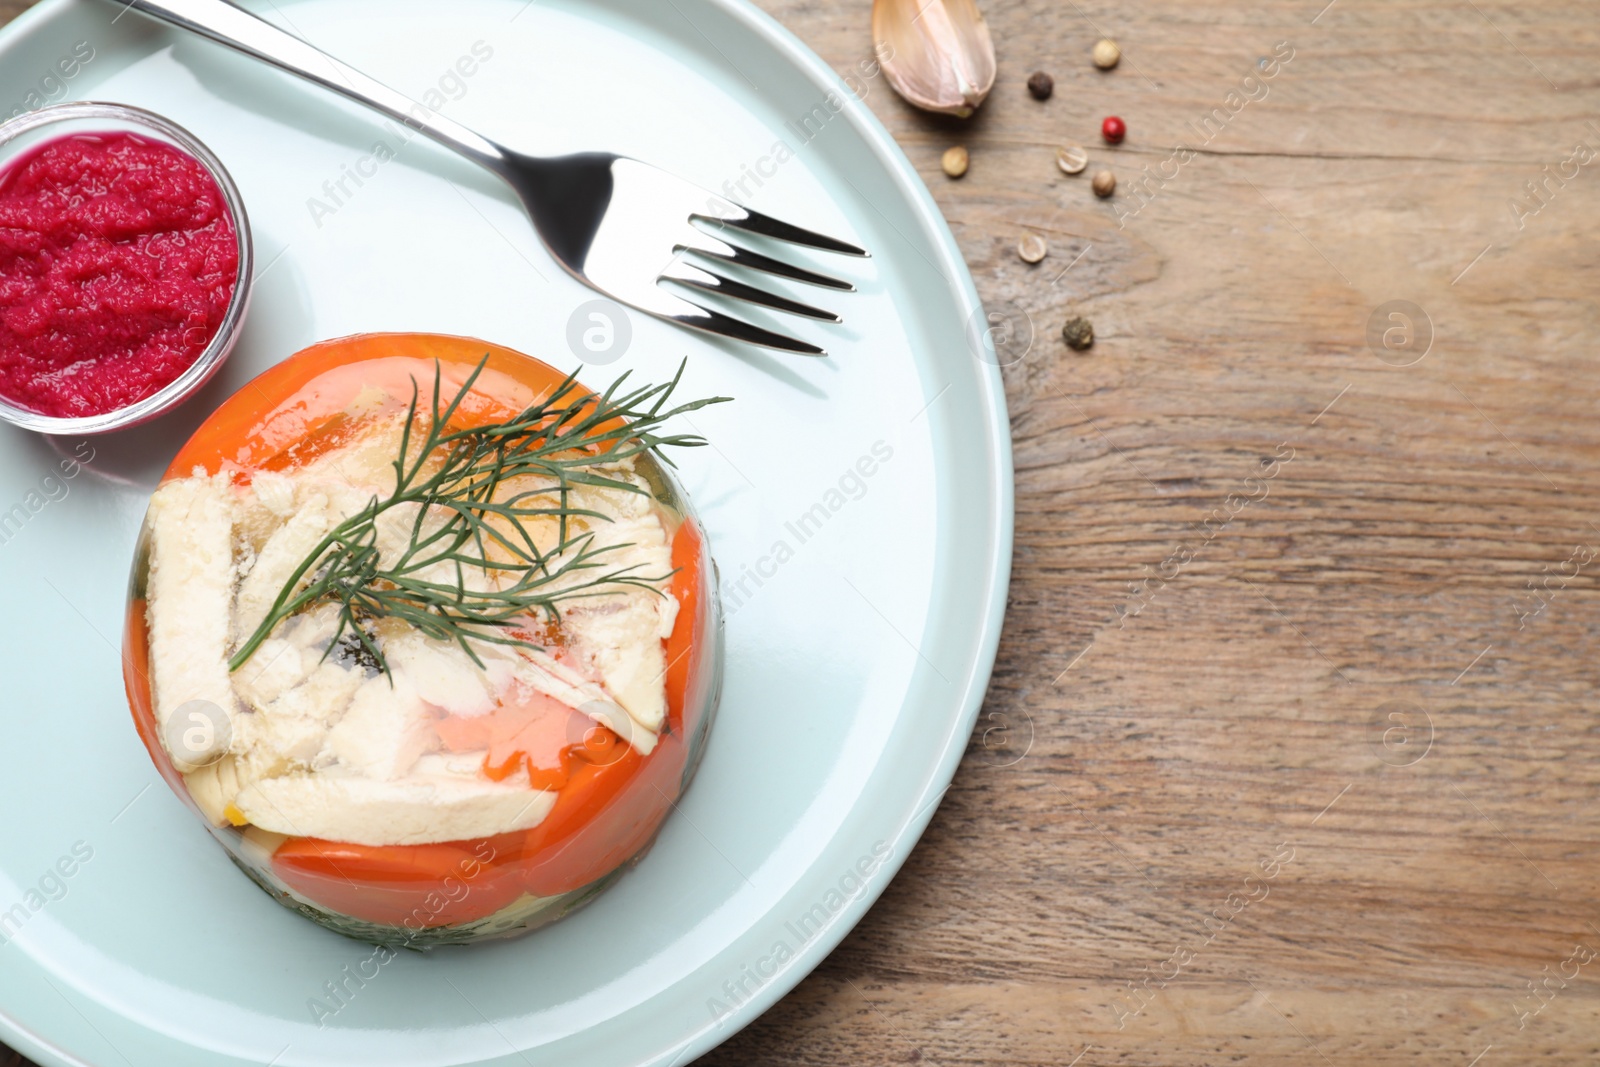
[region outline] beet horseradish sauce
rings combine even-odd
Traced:
[[[139,402],[174,381],[194,363],[221,328],[240,278],[236,222],[216,181],[202,162],[173,145],[121,131],[66,135],[38,145],[0,170],[0,394],[16,405],[53,418],[99,415]]]

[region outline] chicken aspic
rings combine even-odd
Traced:
[[[227,402],[182,450],[151,499],[134,578],[126,656],[134,716],[155,760],[248,873],[285,903],[355,936],[422,945],[517,933],[568,911],[646,847],[694,768],[713,711],[721,669],[706,543],[660,451],[702,442],[677,431],[677,416],[715,401],[677,402],[681,376],[657,387],[623,380],[598,394],[532,358],[463,338],[371,334],[314,347],[275,367]]]

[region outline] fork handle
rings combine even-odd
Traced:
[[[253,57],[368,106],[501,174],[508,161],[506,152],[496,144],[351,67],[293,35],[225,0],[131,0],[125,6]]]

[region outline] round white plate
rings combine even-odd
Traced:
[[[721,713],[699,776],[650,855],[589,909],[523,940],[374,961],[373,952],[282,909],[243,877],[160,780],[136,738],[123,697],[119,653],[128,562],[150,490],[177,447],[208,412],[262,369],[313,341],[362,331],[430,331],[482,336],[572,368],[569,322],[593,294],[559,272],[495,181],[421,139],[405,145],[360,108],[103,0],[46,0],[0,32],[0,110],[61,98],[117,100],[158,110],[198,134],[228,165],[248,204],[258,257],[254,301],[240,346],[214,382],[175,414],[139,430],[78,442],[0,429],[0,660],[6,683],[0,769],[0,1038],[46,1064],[136,1065],[685,1064],[764,1011],[820,961],[877,898],[925,827],[961,756],[988,679],[1004,607],[1012,533],[1008,417],[988,340],[968,326],[980,305],[955,245],[916,173],[839,76],[768,18],[739,0],[263,0],[250,7],[452,118],[526,150],[554,153],[595,147],[635,155],[771,212],[866,245],[874,259],[810,258],[857,281],[858,294],[809,293],[846,317],[843,328],[787,320],[832,353],[817,361],[726,345],[635,315],[622,358],[584,371],[592,386],[625,369],[657,381],[688,356],[685,394],[737,397],[693,419],[712,445],[677,457],[710,533],[725,596],[728,667]],[[869,66],[850,80],[859,91],[890,92]],[[91,457],[69,480],[60,463]]]

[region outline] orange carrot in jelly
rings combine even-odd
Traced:
[[[294,462],[304,462],[342,442],[338,433],[317,433],[331,423],[337,425],[370,387],[381,387],[391,395],[384,409],[401,415],[411,398],[413,378],[419,389],[419,412],[430,412],[436,360],[446,400],[453,395],[480,360],[489,359],[471,397],[458,412],[456,422],[465,427],[506,418],[556,390],[565,377],[557,370],[506,348],[471,339],[438,335],[367,334],[319,343],[262,373],[214,413],[186,443],[167,470],[164,478],[187,477],[197,466],[212,474],[226,468],[248,474],[267,465],[286,450],[295,449]]]
[[[706,570],[703,538],[693,521],[685,520],[674,535],[671,560],[677,569],[671,586],[681,605],[672,633],[664,643],[667,657],[666,692],[669,714],[668,726],[649,757],[641,757],[631,748],[613,763],[579,768],[544,821],[527,832],[526,840],[513,861],[524,870],[524,884],[536,895],[549,896],[577,889],[600,877],[644,847],[678,797],[694,723],[684,723],[689,687],[701,665],[693,645]]]
[[[703,645],[708,635],[699,632],[705,548],[704,541],[694,521],[686,520],[680,526],[673,538],[671,560],[674,570],[670,591],[678,601],[679,609],[674,629],[665,644],[666,670],[665,683],[670,724],[681,731],[691,681],[696,675],[697,662],[694,655],[695,650]]]
[[[516,900],[522,893],[519,883],[496,864],[497,854],[492,841],[435,845],[379,846],[355,845],[298,837],[285,842],[272,857],[273,871],[294,891],[323,906],[364,921],[422,929],[483,919]]]
[[[584,732],[582,745],[577,749],[577,754],[595,764],[605,766],[621,756],[618,747],[621,742],[617,735],[607,727],[599,724],[593,724]]]
[[[130,601],[125,627],[123,649],[124,682],[137,733],[162,777],[197,812],[199,808],[191,801],[181,774],[175,767],[159,737],[147,669],[149,658],[146,601],[141,598]]]

